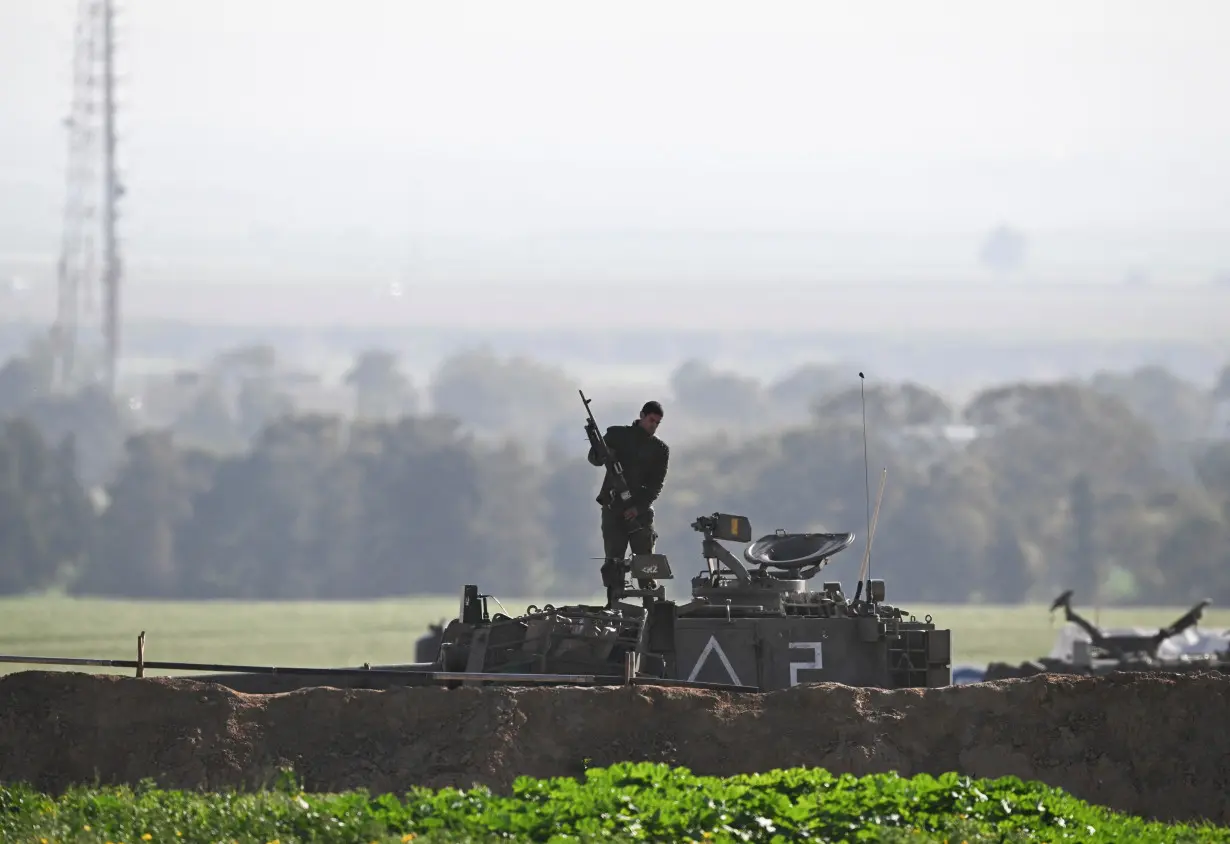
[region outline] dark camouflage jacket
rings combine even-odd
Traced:
[[[603,439],[622,466],[632,496],[633,504],[639,511],[646,512],[662,491],[668,466],[669,448],[662,440],[644,430],[638,423],[625,426],[609,426]],[[608,472],[604,479],[596,501],[604,506],[609,503],[612,493],[612,482]],[[600,457],[591,446],[588,456],[589,463],[596,466],[603,465]]]

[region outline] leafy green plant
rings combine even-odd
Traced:
[[[339,842],[633,841],[758,842],[1015,842],[1230,842],[1230,830],[1215,827],[1152,823],[1087,804],[1059,789],[1011,777],[989,780],[959,776],[835,775],[821,769],[798,768],[724,778],[697,776],[687,769],[651,763],[628,763],[586,770],[583,778],[518,779],[507,797],[483,787],[433,790],[415,787],[400,798],[392,794],[374,796],[362,790],[333,794],[303,794],[292,771],[281,771],[272,788],[255,793],[223,792],[214,794],[161,790],[146,781],[136,787],[74,788],[56,799],[21,785],[0,787],[0,839],[7,841],[135,844],[142,841]]]

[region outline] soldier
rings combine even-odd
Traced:
[[[633,554],[652,553],[657,536],[653,529],[654,512],[651,506],[663,489],[668,464],[669,447],[655,435],[664,413],[658,401],[648,401],[642,408],[638,419],[626,426],[610,426],[603,438],[616,459],[621,463],[632,497],[632,507],[623,513],[612,507],[612,486],[609,474],[604,480],[596,500],[601,506],[601,523],[605,560],[601,570],[603,584],[608,591],[623,584],[623,575],[620,563],[630,545]],[[587,458],[592,465],[603,466],[602,458],[591,445]],[[656,580],[638,581],[640,588],[657,588]],[[643,529],[636,530],[634,520],[638,518]]]

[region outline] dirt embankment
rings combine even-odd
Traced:
[[[717,775],[805,765],[858,774],[894,770],[904,775],[957,771],[979,777],[1013,775],[1057,785],[1084,799],[1150,818],[1230,820],[1230,806],[1224,796],[1230,783],[1230,739],[1221,720],[1230,699],[1230,679],[1217,675],[1115,675],[1098,678],[1046,676],[940,689],[890,691],[819,685],[757,695],[646,687],[593,689],[402,689],[383,691],[316,688],[274,695],[249,695],[190,680],[147,679],[52,672],[26,672],[0,677],[0,781],[23,780],[50,792],[76,782],[134,783],[146,776],[172,788],[255,787],[271,780],[280,765],[292,764],[311,791],[354,788],[399,792],[414,784],[435,787],[483,783],[502,790],[517,776],[579,776],[586,764],[601,766],[624,760],[662,761]]]

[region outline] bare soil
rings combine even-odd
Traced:
[[[131,783],[150,777],[163,787],[187,789],[254,788],[271,782],[281,765],[292,765],[310,791],[353,789],[401,793],[411,785],[468,787],[479,782],[503,792],[517,776],[579,776],[586,767],[643,759],[685,766],[699,774],[725,775],[804,765],[857,774],[895,770],[904,775],[956,771],[976,777],[1015,776],[1047,782],[1091,802],[1157,819],[1230,821],[1230,736],[1223,719],[1230,699],[1230,679],[1221,675],[1116,674],[1099,678],[1049,675],[927,690],[877,690],[822,684],[760,695],[663,688],[411,688],[373,690],[320,687],[269,695],[246,694],[195,680],[31,671],[0,676],[0,781],[23,781],[52,794],[74,783]]]

